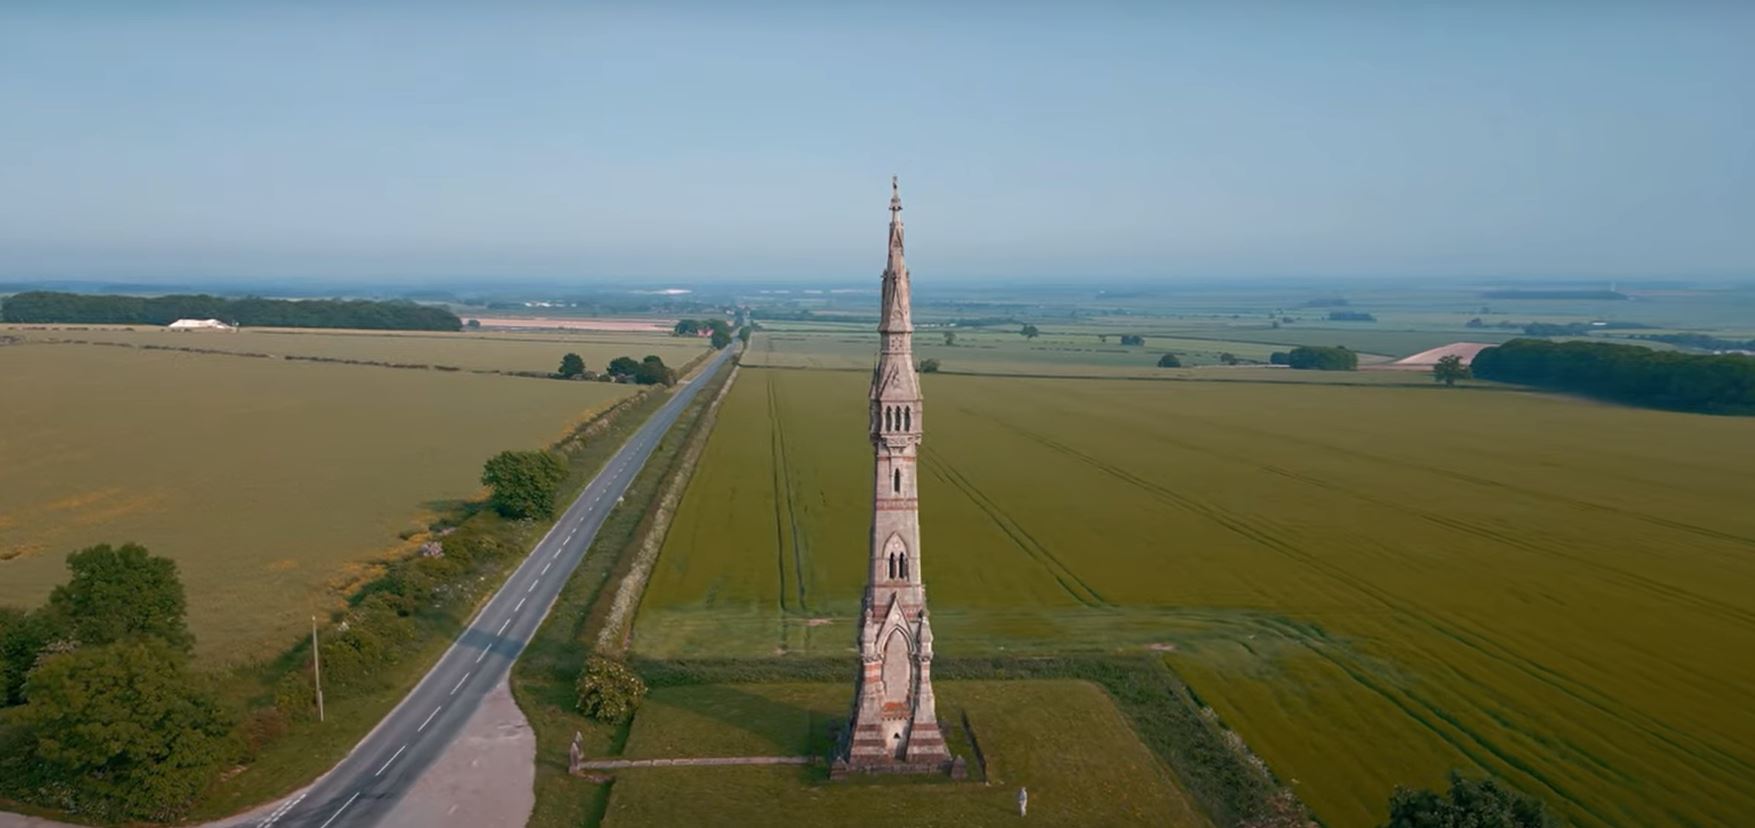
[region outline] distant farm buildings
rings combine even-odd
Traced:
[[[236,331],[236,326],[228,324],[217,319],[178,319],[167,326],[167,330],[176,331],[217,330],[230,331]]]

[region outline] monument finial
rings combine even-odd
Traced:
[[[899,193],[899,188],[898,177],[893,175],[892,178],[892,198],[890,208],[891,212],[899,212],[902,208]]]

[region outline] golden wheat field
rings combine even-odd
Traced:
[[[1447,769],[1488,770],[1545,799],[1579,825],[1739,824],[1755,804],[1755,508],[1755,421],[1624,408],[1505,389],[927,376],[922,488],[923,566],[941,655],[1126,650],[1160,653],[1330,825],[1372,825],[1394,784],[1437,785]],[[635,629],[634,649],[650,656],[851,652],[851,626],[863,582],[871,460],[864,434],[866,376],[856,372],[747,369],[730,395],[656,568]]]
[[[481,462],[504,448],[540,448],[631,391],[630,386],[169,352],[86,345],[24,344],[0,347],[0,373],[6,391],[0,409],[0,605],[35,606],[65,577],[64,556],[88,544],[138,541],[178,562],[188,595],[190,621],[203,659],[225,662],[282,651],[317,608],[330,608],[369,563],[397,550],[401,532],[423,528],[438,507],[477,494]]]
[[[561,357],[567,352],[578,352],[590,370],[601,371],[613,358],[626,355],[638,359],[653,353],[672,366],[681,366],[706,351],[704,340],[674,337],[664,333],[561,332],[557,331],[474,333],[247,328],[235,331],[172,332],[160,327],[29,326],[0,326],[0,333],[34,341],[78,341],[150,348],[187,348],[298,359],[352,360],[450,368],[468,371],[543,372],[557,371]]]

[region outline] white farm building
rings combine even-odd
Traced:
[[[167,326],[168,330],[177,331],[214,330],[235,331],[236,327],[216,319],[178,319]]]

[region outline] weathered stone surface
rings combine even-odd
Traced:
[[[946,772],[951,760],[939,730],[931,681],[932,637],[922,579],[918,502],[919,446],[923,437],[923,401],[912,352],[911,295],[910,276],[905,262],[899,189],[893,179],[887,265],[882,276],[882,304],[879,327],[881,345],[870,388],[869,436],[874,448],[874,496],[868,582],[863,599],[858,645],[861,658],[853,707],[832,776],[863,771],[898,773]]]

